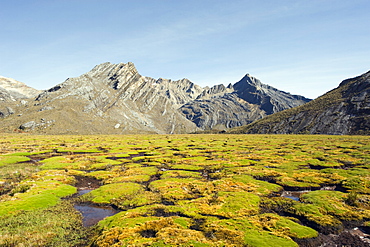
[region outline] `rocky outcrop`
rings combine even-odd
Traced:
[[[4,106],[6,107],[1,107],[0,110],[0,118],[8,117],[9,116],[15,113],[15,111],[9,106]]]
[[[20,126],[19,128],[22,130],[33,130],[37,125],[38,124],[34,121],[30,121],[30,122],[25,123]]]
[[[227,87],[223,85],[218,85],[206,90],[198,96],[196,100],[191,101],[180,108],[181,112],[190,120],[195,123],[200,129],[225,129],[245,125],[271,114],[300,105],[310,101],[310,100],[301,96],[293,95],[279,90],[267,85],[263,84],[257,79],[248,74],[238,82]]]
[[[370,134],[370,71],[361,76],[343,81],[337,88],[310,102],[304,105],[274,114],[263,119],[246,126],[230,130],[230,133],[246,133],[305,134]]]
[[[41,119],[39,123],[32,121],[25,123],[21,125],[20,125],[19,129],[25,131],[31,131],[35,129],[36,128],[44,128],[48,127],[55,122],[54,120],[50,120],[46,121],[45,119]]]

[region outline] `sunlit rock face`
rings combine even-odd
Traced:
[[[107,123],[105,127],[101,126],[100,132],[113,131],[127,133],[174,133],[184,133],[197,131],[198,129],[195,124],[185,118],[177,109],[178,107],[192,99],[194,99],[204,90],[200,87],[186,79],[175,81],[145,77],[139,74],[133,63],[119,64],[104,63],[95,67],[89,72],[78,77],[68,79],[64,82],[44,92],[37,97],[36,102],[41,105],[48,104],[53,104],[57,101],[66,101],[70,99],[77,101],[81,109],[81,116],[86,115],[92,118],[100,117],[101,121]],[[96,127],[102,124],[95,124]]]

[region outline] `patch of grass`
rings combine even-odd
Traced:
[[[187,171],[177,170],[171,170],[167,171],[164,171],[161,176],[161,179],[174,178],[194,178],[201,179],[202,177],[200,173],[198,172]]]
[[[202,195],[202,192],[206,190],[206,183],[193,178],[168,178],[154,181],[150,183],[149,187],[152,191],[160,194],[165,201],[174,202],[178,200],[189,199],[197,198]]]
[[[23,156],[19,156],[19,154],[15,155],[12,155],[0,156],[0,167],[3,166],[7,165],[12,164],[23,162],[30,161],[30,158]]]
[[[73,182],[73,178],[69,177],[66,173],[60,173],[60,171],[42,171],[32,176],[31,180],[26,180],[20,183],[17,188],[23,187],[28,189],[26,190],[14,191],[7,195],[0,204],[0,215],[13,214],[21,210],[32,210],[45,208],[56,205],[60,200],[60,198],[76,193],[77,189],[69,184]]]
[[[159,195],[149,191],[145,191],[141,184],[134,183],[118,183],[108,184],[104,185],[99,188],[88,193],[82,196],[95,203],[109,204],[113,204],[120,208],[124,209],[146,205],[155,203],[160,201]]]
[[[251,187],[255,187],[254,192],[258,193],[258,195],[265,195],[272,194],[270,193],[281,191],[283,188],[281,186],[267,182],[254,179],[250,176],[246,175],[237,175],[232,177],[233,181],[240,182],[241,182]]]
[[[129,176],[121,176],[107,179],[106,181],[110,183],[119,183],[126,182],[141,183],[148,182],[151,178],[151,176],[147,175],[133,175]]]
[[[252,229],[245,231],[244,236],[244,242],[245,242],[247,246],[270,247],[271,246],[298,247],[298,244],[291,240],[286,238],[280,237],[275,236],[266,231],[260,231]]]
[[[219,192],[220,200],[223,201],[220,210],[216,213],[221,213],[221,215],[231,218],[238,217],[242,217],[248,215],[259,214],[259,203],[260,199],[258,196],[251,193],[237,192],[232,193],[230,192]]]
[[[143,218],[137,218],[129,223],[126,227],[114,227],[104,231],[101,236],[97,238],[96,243],[97,246],[102,246],[113,245],[115,242],[125,246],[134,244],[139,245],[162,246],[190,246],[188,242],[203,244],[210,243],[202,233],[198,231],[189,229],[185,229],[171,218],[156,218],[147,217]]]
[[[60,203],[46,209],[31,210],[25,210],[21,211],[16,214],[6,214],[0,216],[0,246],[66,246],[84,246],[88,244],[88,239],[90,234],[86,228],[83,228],[81,215],[74,210],[73,205],[65,201],[61,201]]]
[[[43,208],[45,208],[56,205],[60,200],[60,198],[76,193],[76,189],[75,187],[57,182],[48,181],[46,182],[38,182],[34,183],[28,191],[24,193],[18,193],[14,194],[11,200],[1,202],[0,207],[0,215],[11,214],[15,213],[22,210],[33,210]]]
[[[352,203],[348,203],[348,198],[352,198],[353,193],[344,193],[336,191],[326,191],[320,190],[318,191],[313,191],[302,195],[302,200],[306,203],[312,204],[317,207],[322,212],[327,215],[335,216],[337,218],[341,220],[348,221],[360,221],[364,218],[370,218],[370,210],[357,210],[353,207],[356,201],[357,196],[349,201]]]
[[[114,200],[124,196],[128,196],[137,194],[140,190],[143,190],[142,186],[138,184],[134,183],[115,183],[113,184],[108,184],[104,185],[97,189],[92,191],[89,193],[92,197],[92,202],[110,204],[112,200]]]
[[[121,164],[122,162],[115,160],[110,160],[103,156],[92,156],[84,154],[85,155],[75,155],[57,156],[48,158],[42,161],[43,165],[42,164],[41,169],[47,170],[54,169],[67,169],[90,170],[104,170],[108,167]]]

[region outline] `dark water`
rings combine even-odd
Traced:
[[[286,195],[284,197],[292,199],[296,201],[299,201],[299,197],[298,196]]]
[[[77,210],[81,213],[83,218],[82,220],[85,227],[89,227],[95,225],[101,220],[107,217],[112,216],[116,214],[121,211],[115,209],[111,206],[105,205],[99,205],[91,203],[78,203],[73,206]],[[77,181],[75,185],[77,189],[77,196],[80,196],[90,192],[100,187],[101,185],[101,181],[91,177],[79,176],[75,176],[76,180]]]
[[[290,191],[286,190],[282,192],[281,196],[284,197],[292,199],[296,201],[300,201],[300,198],[302,194],[307,193],[313,191],[311,190],[291,191]],[[335,185],[330,186],[330,185],[328,186],[324,186],[320,188],[320,190],[333,191],[340,191],[344,192],[345,191],[341,186]]]
[[[82,214],[83,218],[83,225],[86,227],[92,226],[96,224],[101,220],[109,216],[112,216],[121,211],[117,210],[110,206],[102,206],[85,204],[83,205],[75,205],[74,208],[80,212]]]
[[[91,189],[80,189],[82,190],[78,190],[78,192],[77,192],[79,196],[83,195],[92,191]]]
[[[310,192],[306,190],[304,191],[284,191],[281,196],[284,197],[292,199],[296,201],[299,201],[300,200],[300,196],[304,193]]]

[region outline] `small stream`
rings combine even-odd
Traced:
[[[80,202],[79,203],[77,199],[75,205],[74,203],[74,208],[80,212],[82,216],[83,226],[86,227],[90,227],[96,225],[100,221],[107,217],[112,216],[120,212],[122,210],[119,210],[110,205],[97,204],[90,202]],[[75,198],[81,196],[90,192],[98,188],[102,185],[100,180],[98,180],[92,177],[75,175],[76,182],[75,187],[77,188],[77,192],[74,197]],[[137,154],[132,154],[126,157],[109,157],[108,159],[116,160],[121,159],[131,159],[137,157],[144,156],[145,154],[144,152],[140,152]],[[91,172],[90,170],[85,172]],[[60,152],[54,152],[59,153]]]
[[[300,196],[304,193],[310,192],[310,190],[304,190],[302,191],[283,191],[281,195],[281,197],[289,198],[296,201],[300,201]]]
[[[291,199],[299,202],[302,194],[307,193],[313,191],[312,189],[310,190],[302,190],[298,191],[286,190],[282,191],[281,197],[289,198]],[[342,191],[342,188],[338,186],[334,185],[335,186],[324,186],[319,189],[319,190]]]
[[[96,204],[89,202],[80,202],[82,203],[77,202],[74,206],[75,209],[79,211],[82,215],[83,219],[83,227],[89,227],[94,225],[105,218],[117,214],[121,210],[116,209],[109,205],[102,205]],[[79,176],[75,176],[77,182],[75,185],[77,188],[77,192],[76,196],[80,196],[90,192],[95,189],[99,188],[101,186],[101,182],[95,178],[89,177]]]

